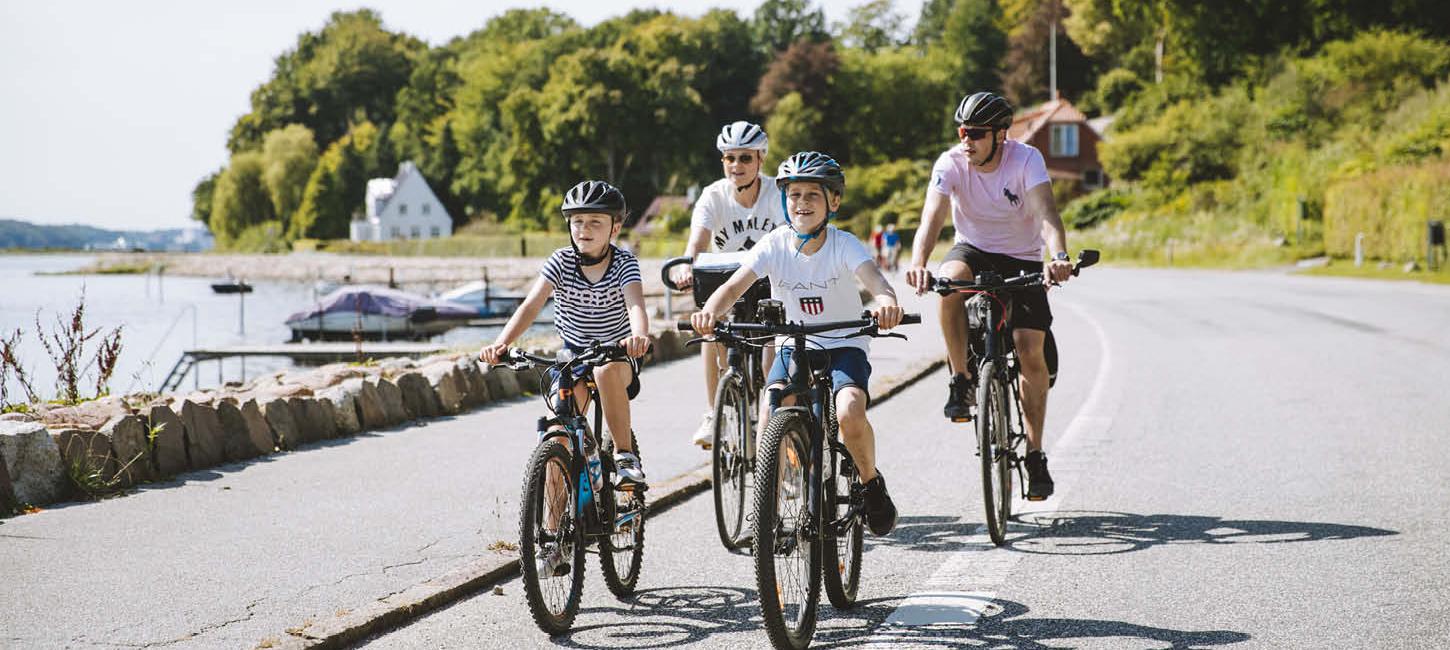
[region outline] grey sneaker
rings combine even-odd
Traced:
[[[640,461],[636,454],[629,452],[619,452],[613,457],[618,478],[617,485],[621,487],[632,485],[641,486],[646,484],[646,478]]]

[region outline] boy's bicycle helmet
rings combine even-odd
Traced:
[[[788,186],[795,182],[814,182],[820,184],[829,191],[839,196],[844,195],[845,185],[845,177],[841,166],[829,155],[812,151],[795,153],[780,164],[776,180],[781,192],[782,211],[787,213],[787,220],[793,230],[795,226],[789,219],[785,197]],[[831,218],[835,216],[835,211],[828,211],[827,218],[811,233],[795,232],[803,247],[805,242],[818,236],[823,232]]]

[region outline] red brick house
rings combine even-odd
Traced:
[[[1092,190],[1106,186],[1108,181],[1097,156],[1097,145],[1103,138],[1089,123],[1085,115],[1065,99],[1059,98],[1018,114],[1009,130],[1009,137],[1020,142],[1031,144],[1043,153],[1050,178],[1055,182],[1066,181],[1074,182],[1082,190]]]

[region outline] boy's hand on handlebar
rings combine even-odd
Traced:
[[[497,344],[486,345],[481,348],[478,356],[484,362],[490,365],[497,365],[508,350],[508,344]]]
[[[690,316],[690,321],[695,331],[698,335],[707,337],[713,335],[716,318],[714,314],[702,310],[695,313]]]
[[[906,280],[908,285],[916,290],[916,295],[921,295],[930,289],[932,277],[929,271],[923,266],[912,266],[906,270]]]
[[[681,289],[685,289],[691,287],[693,282],[692,267],[688,264],[680,264],[670,269],[670,276],[675,285]]]
[[[635,358],[641,357],[648,351],[651,341],[649,337],[644,336],[633,335],[619,340],[619,345],[624,348],[628,356]]]
[[[879,307],[872,312],[877,321],[878,328],[882,330],[889,330],[900,324],[905,311],[899,305],[891,304]]]

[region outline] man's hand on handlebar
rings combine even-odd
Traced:
[[[910,266],[906,271],[905,277],[908,285],[916,290],[916,295],[921,295],[930,290],[932,278],[931,273],[926,269],[924,265]]]
[[[707,337],[714,335],[714,327],[717,320],[715,314],[703,310],[696,312],[690,316],[690,321],[695,331],[698,335]]]
[[[893,304],[881,306],[871,312],[876,319],[879,330],[889,330],[895,327],[901,323],[904,311],[899,305]]]
[[[478,355],[483,362],[492,365],[498,365],[502,359],[507,353],[509,348],[508,344],[496,343],[490,345],[486,345],[482,347]]]
[[[1074,267],[1073,262],[1066,260],[1052,260],[1047,263],[1044,268],[1044,276],[1050,279],[1052,284],[1058,284],[1066,282],[1072,275]]]
[[[640,358],[648,351],[651,341],[649,337],[633,335],[622,339],[617,343],[625,349],[626,354],[631,357],[636,358]]]

